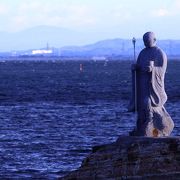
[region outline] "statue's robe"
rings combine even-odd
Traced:
[[[136,70],[136,82],[137,104],[137,113],[138,113],[136,129],[132,133],[132,135],[143,136],[155,137],[166,136],[170,135],[174,127],[174,124],[170,116],[165,109],[164,105],[167,100],[167,96],[164,87],[164,81],[167,64],[167,59],[166,55],[159,47],[154,46],[152,47],[143,49],[140,53],[137,60]],[[150,61],[153,61],[154,66],[150,66]],[[132,100],[131,103],[135,103]],[[135,73],[133,73],[133,77],[134,75]]]

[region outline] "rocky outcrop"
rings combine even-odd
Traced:
[[[63,180],[108,180],[131,179],[140,179],[157,180],[161,179],[178,180],[180,179],[180,137],[153,138],[143,137],[139,137],[121,136],[116,142],[111,144],[94,147],[91,154],[83,161],[81,166],[79,169],[60,179]]]

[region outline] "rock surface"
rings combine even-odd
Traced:
[[[140,137],[120,136],[117,141],[111,144],[94,147],[91,154],[83,161],[81,166],[79,169],[60,179],[63,180],[108,180],[131,179],[137,179],[160,180],[158,179],[179,180],[180,178],[180,137],[153,138],[144,137]]]

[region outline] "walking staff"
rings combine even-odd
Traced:
[[[137,73],[136,75],[136,71],[135,69],[134,76],[134,99],[135,111],[136,114],[137,110],[137,90],[136,83],[136,79]],[[135,37],[133,37],[132,42],[133,43],[134,57],[135,67],[136,65],[136,48],[135,44],[136,46],[136,41]]]

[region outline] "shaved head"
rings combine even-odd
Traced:
[[[151,47],[155,46],[156,42],[156,38],[154,33],[152,32],[146,32],[143,36],[144,45],[147,47]]]

